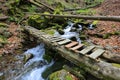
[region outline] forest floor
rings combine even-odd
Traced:
[[[90,34],[89,37],[92,41],[94,44],[100,45],[104,47],[108,47],[109,49],[109,51],[110,49],[112,53],[116,53],[120,55],[120,35],[112,35],[108,38],[105,39],[100,37],[91,36],[91,35],[98,34],[102,35],[110,33],[119,32],[120,32],[120,22],[103,21],[99,21],[96,28],[94,30],[90,30],[86,31],[86,34]],[[110,16],[120,16],[120,7],[119,3],[120,5],[120,0],[105,0],[105,2],[104,2],[99,6],[95,8],[94,8],[97,12],[96,16],[97,15],[101,15]]]
[[[104,47],[107,47],[114,53],[120,54],[120,35],[111,35],[109,38],[105,39],[99,37],[95,37],[91,35],[98,34],[99,34],[103,35],[109,33],[115,32],[116,31],[120,31],[120,22],[103,21],[98,21],[100,22],[98,23],[96,28],[92,30],[88,30],[87,29],[86,34],[89,35],[89,39],[95,44],[100,45]],[[0,55],[1,55],[5,58],[1,58],[0,56],[0,72],[2,72],[9,67],[7,66],[11,64],[11,63],[14,64],[15,59],[12,59],[13,56],[17,54],[17,52],[15,52],[15,50],[21,48],[20,28],[19,25],[15,24],[14,22],[10,22],[9,25],[8,29],[12,34],[12,36],[7,39],[8,43],[6,44],[1,48],[0,49]],[[97,11],[97,15],[101,15],[114,16],[119,16],[120,14],[120,0],[105,0],[105,2],[103,2],[99,7],[93,8]],[[6,55],[10,56],[12,57],[7,58],[6,59]],[[4,2],[4,0],[0,0],[0,4],[2,2]]]

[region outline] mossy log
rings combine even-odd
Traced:
[[[57,15],[49,14],[40,14],[43,16],[58,17],[69,18],[85,19],[88,20],[97,20],[110,21],[115,21],[120,22],[120,16],[90,16],[76,15],[61,15],[55,14]]]
[[[90,58],[81,54],[77,54],[73,52],[68,50],[63,46],[58,45],[57,43],[52,43],[54,42],[50,41],[50,35],[44,34],[46,33],[41,32],[38,30],[32,27],[28,26],[24,27],[24,28],[29,34],[30,35],[35,37],[35,39],[36,37],[39,43],[40,41],[44,42],[47,47],[56,51],[63,57],[68,60],[74,64],[78,66],[80,66],[87,71],[98,78],[102,79],[103,80],[120,80],[120,75],[119,77],[120,73],[120,68],[117,67],[112,65],[113,64],[103,61],[97,61]]]

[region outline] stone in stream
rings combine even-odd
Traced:
[[[24,63],[26,63],[26,62],[34,57],[32,53],[27,53],[29,54],[25,54],[24,57]]]
[[[0,80],[3,80],[4,78],[4,73],[0,72]]]
[[[48,78],[48,80],[80,80],[78,78],[71,74],[67,71],[63,69],[58,71],[57,71],[51,74],[50,75]]]

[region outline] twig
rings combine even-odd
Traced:
[[[8,19],[8,16],[3,16],[5,17],[0,17],[0,20],[4,20]]]

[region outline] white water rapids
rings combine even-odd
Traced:
[[[35,62],[43,61],[44,59],[43,60],[43,56],[45,53],[44,45],[42,42],[41,44],[31,49],[29,49],[24,53],[27,54],[31,53],[35,56],[33,58],[28,61],[25,65],[25,67],[28,67],[29,66]],[[48,63],[42,66],[38,67],[36,67],[33,69],[28,73],[23,76],[22,76],[21,80],[45,80],[42,78],[42,74],[45,69],[51,66],[54,62],[52,60],[52,62],[48,64]]]
[[[75,23],[69,23],[69,24],[64,30],[63,29],[64,33],[63,35],[60,35],[58,31],[55,31],[54,37],[55,36],[60,36],[64,38],[71,39],[69,38],[75,37],[80,44],[81,42],[81,41],[79,37],[79,33],[77,32],[70,32],[70,31],[72,28],[74,24]],[[82,30],[82,26],[81,25],[77,25],[79,26],[79,30]]]
[[[79,37],[79,32],[82,31],[83,27],[82,25],[78,24],[78,26],[77,31],[71,31],[73,27],[73,25],[76,23],[69,22],[67,27],[65,27],[64,31],[63,29],[64,33],[63,35],[60,35],[58,31],[55,31],[54,37],[55,36],[60,36],[64,38],[71,39],[69,38],[75,37],[77,41],[77,42],[81,43],[81,39]],[[91,24],[87,27],[90,29],[93,29],[93,24]]]

